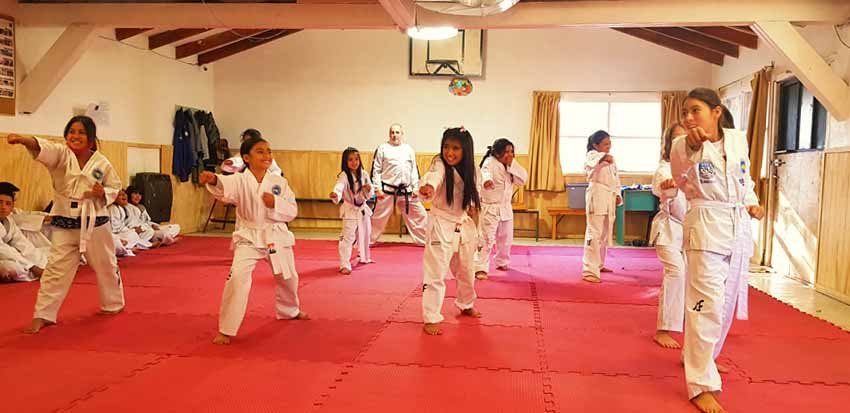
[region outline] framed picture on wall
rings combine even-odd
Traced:
[[[15,61],[15,39],[14,35],[15,27],[14,18],[0,14],[0,115],[15,115],[16,84]]]

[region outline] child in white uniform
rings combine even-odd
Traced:
[[[11,215],[15,205],[15,194],[20,191],[16,186],[8,182],[0,182],[0,282],[31,281],[38,279],[42,274],[47,262],[47,251],[43,248],[36,248],[22,232]]]
[[[266,259],[271,265],[276,285],[276,318],[281,319],[308,319],[307,314],[301,311],[297,292],[298,280],[292,247],[295,243],[294,235],[288,230],[287,223],[297,217],[297,206],[294,195],[284,177],[268,172],[273,157],[267,141],[257,138],[250,138],[241,143],[240,152],[248,167],[244,172],[225,176],[203,171],[198,179],[217,199],[236,206],[236,227],[232,237],[234,257],[222,296],[218,333],[212,343],[229,345],[231,337],[236,335],[246,312],[253,271],[258,261]]]
[[[445,275],[450,269],[457,282],[457,296],[455,304],[464,316],[481,317],[481,313],[474,308],[475,298],[474,255],[478,245],[478,233],[473,219],[469,214],[476,215],[481,206],[479,195],[481,179],[480,172],[474,161],[472,136],[464,127],[447,129],[442,136],[441,155],[433,160],[428,171],[423,178],[419,190],[420,195],[431,200],[432,206],[428,218],[425,249],[423,260],[423,308],[424,332],[430,335],[442,334],[439,324],[443,319],[441,310],[445,294]]]
[[[126,207],[130,222],[131,227],[139,227],[143,230],[145,234],[151,234],[151,242],[157,243],[161,246],[167,246],[176,242],[180,229],[179,224],[173,224],[161,225],[152,221],[145,207],[142,203],[142,195],[140,190],[133,186],[129,186],[126,191],[128,195],[129,202]]]
[[[652,193],[660,199],[659,210],[652,222],[650,244],[655,244],[657,256],[664,266],[664,276],[659,296],[659,304],[656,333],[653,340],[664,348],[680,348],[679,344],[668,332],[682,332],[684,320],[685,270],[685,259],[683,249],[683,231],[682,227],[687,206],[687,202],[683,193],[676,188],[670,168],[670,154],[673,138],[686,134],[684,127],[677,123],[665,130],[662,139],[661,159],[652,180]]]
[[[125,190],[120,190],[113,204],[108,207],[113,236],[116,238],[116,250],[124,249],[131,253],[126,254],[132,256],[140,250],[157,247],[159,243],[152,243],[153,232],[145,232],[138,224],[134,225],[130,218],[128,210],[128,198]]]
[[[341,170],[336,183],[330,195],[331,200],[337,204],[342,201],[340,208],[340,215],[343,225],[339,243],[340,267],[340,274],[350,274],[352,269],[350,262],[353,243],[358,242],[360,263],[371,263],[370,249],[371,221],[372,211],[366,203],[374,194],[368,175],[364,170],[362,166],[359,152],[354,147],[349,147],[342,153]]]
[[[125,304],[123,290],[112,238],[106,206],[112,203],[121,187],[120,179],[111,164],[97,149],[96,127],[92,119],[86,116],[74,116],[64,129],[65,144],[53,143],[45,139],[12,135],[8,136],[8,143],[24,145],[36,160],[46,166],[52,177],[54,193],[53,206],[51,210],[53,227],[51,248],[47,266],[42,275],[33,320],[23,332],[36,333],[46,325],[54,324],[59,310],[70,288],[80,262],[80,253],[84,253],[88,264],[95,270],[101,305],[101,314],[115,314],[123,310]]]
[[[498,270],[506,271],[510,261],[510,254],[513,237],[513,216],[512,199],[514,187],[524,185],[528,176],[527,172],[514,158],[514,146],[508,139],[499,138],[489,148],[480,165],[483,182],[483,188],[481,192],[482,209],[479,219],[479,237],[482,248],[476,252],[476,279],[483,280],[488,278],[490,258],[495,245],[495,262]]]
[[[609,154],[612,145],[610,135],[601,129],[588,137],[586,161],[584,166],[589,182],[586,194],[586,231],[583,256],[582,280],[598,284],[601,280],[600,273],[613,271],[603,266],[616,215],[616,207],[623,202],[620,194],[621,186],[616,165],[613,156]]]
[[[687,128],[687,136],[675,139],[671,153],[671,168],[676,184],[688,199],[689,207],[684,224],[684,244],[687,257],[687,283],[685,299],[685,315],[684,359],[688,397],[701,411],[712,413],[724,411],[714,395],[721,390],[721,380],[715,360],[720,353],[736,309],[739,318],[747,318],[747,275],[749,258],[752,254],[751,218],[762,219],[764,212],[753,190],[754,183],[750,173],[749,146],[745,135],[738,130],[721,128],[731,117],[714,90],[699,88],[691,91],[685,101],[683,119]]]

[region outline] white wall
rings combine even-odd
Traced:
[[[216,117],[224,135],[233,141],[244,128],[253,127],[262,131],[276,149],[321,150],[340,150],[350,144],[369,151],[385,140],[388,126],[395,121],[405,125],[407,140],[420,152],[436,152],[443,127],[463,125],[474,134],[477,152],[483,152],[486,145],[499,135],[512,137],[519,153],[528,153],[532,90],[579,91],[683,90],[711,83],[711,70],[709,64],[609,29],[570,28],[555,30],[513,30],[489,31],[487,36],[485,79],[473,79],[474,92],[468,97],[454,97],[447,92],[448,79],[412,79],[408,77],[408,38],[396,31],[304,31],[216,63],[215,78]]]
[[[174,107],[178,104],[208,110],[214,110],[213,69],[206,72],[200,68],[158,56],[149,51],[136,49],[98,36],[77,63],[36,112],[30,115],[19,114],[13,117],[0,116],[0,131],[23,133],[61,135],[67,120],[81,111],[90,103],[104,101],[110,104],[111,121],[109,126],[98,125],[98,136],[103,139],[163,144],[171,144]],[[21,63],[18,67],[19,72],[31,70],[62,32],[63,28],[27,28],[18,26],[16,35],[17,57]],[[132,41],[145,49],[144,35]],[[104,30],[99,36],[112,37],[111,30]],[[173,49],[156,50],[164,54],[173,53]]]

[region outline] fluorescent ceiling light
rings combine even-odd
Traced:
[[[456,28],[448,27],[412,27],[407,30],[407,35],[415,39],[426,40],[442,40],[454,37],[458,34],[458,30]]]

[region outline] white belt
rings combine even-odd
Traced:
[[[87,249],[87,241],[90,239],[96,224],[96,209],[94,202],[90,197],[79,201],[81,205],[80,224],[80,238],[79,247],[80,253],[85,253]]]

